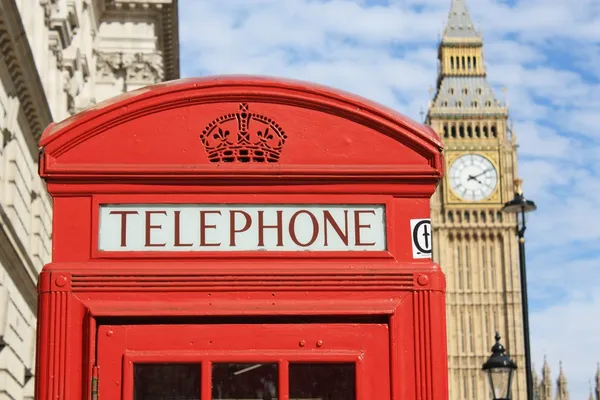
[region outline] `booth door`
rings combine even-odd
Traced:
[[[98,330],[97,349],[97,393],[99,399],[153,400],[267,399],[302,400],[322,399],[333,400],[390,400],[389,332],[386,324],[340,324],[176,325],[122,325],[100,326]]]

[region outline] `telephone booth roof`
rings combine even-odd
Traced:
[[[41,139],[42,154],[40,174],[49,181],[73,178],[134,178],[221,179],[247,177],[255,179],[270,177],[285,178],[382,179],[388,182],[409,179],[436,184],[443,173],[442,142],[434,130],[394,111],[357,96],[323,86],[296,81],[255,76],[218,76],[184,79],[155,85],[126,93],[98,104],[61,122],[48,126]],[[278,131],[291,142],[276,162],[254,163],[216,162],[201,151],[199,138],[210,128],[227,121],[234,124],[241,112]]]

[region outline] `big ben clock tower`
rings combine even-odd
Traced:
[[[482,35],[475,29],[464,0],[452,0],[451,9],[438,52],[439,68],[437,91],[429,109],[426,122],[442,137],[445,146],[446,176],[432,198],[431,214],[434,233],[433,257],[445,272],[447,280],[447,305],[448,351],[450,399],[471,400],[489,398],[489,386],[480,368],[490,354],[495,332],[499,332],[510,356],[519,366],[512,392],[514,399],[526,399],[524,350],[519,268],[514,216],[501,214],[502,204],[513,197],[515,179],[517,175],[516,143],[508,124],[508,109],[496,97],[486,78]]]

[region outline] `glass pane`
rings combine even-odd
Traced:
[[[290,400],[309,399],[348,400],[356,400],[355,387],[355,365],[352,363],[290,363],[289,368]]]
[[[135,364],[134,369],[134,400],[200,400],[200,387],[201,369],[200,364]]]
[[[260,363],[214,363],[212,367],[212,399],[254,399],[269,400],[276,399],[278,395],[278,365],[275,363],[264,364]]]

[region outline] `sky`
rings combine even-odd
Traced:
[[[489,80],[500,100],[507,102],[518,143],[519,169],[525,195],[536,202],[539,210],[529,216],[527,234],[527,258],[533,362],[539,372],[545,354],[555,377],[561,359],[568,379],[572,399],[586,399],[600,356],[600,246],[600,19],[600,0],[465,0],[477,29],[482,32],[485,43],[484,52]],[[431,100],[437,72],[437,43],[447,20],[451,0],[180,0],[181,77],[227,74],[253,74],[277,76],[315,82],[354,93],[388,106],[418,121]]]

